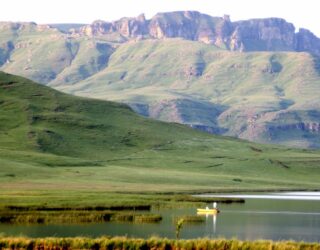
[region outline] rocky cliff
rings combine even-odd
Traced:
[[[90,25],[83,26],[77,30],[74,30],[71,32],[83,34],[90,36],[97,36],[117,32],[126,37],[136,37],[145,35],[148,33],[148,29],[147,25],[148,21],[145,18],[144,14],[142,14],[135,18],[121,18],[120,20],[112,22],[106,22],[99,20],[94,22]]]
[[[156,39],[175,38],[179,37],[189,40],[198,41],[235,51],[306,51],[320,56],[320,39],[316,37],[313,33],[305,29],[300,29],[296,34],[294,25],[280,18],[251,19],[243,21],[231,22],[230,18],[227,14],[223,17],[214,17],[194,11],[177,11],[179,12],[158,13],[148,21],[143,14],[135,18],[123,18],[117,21],[112,22],[96,21],[89,25],[84,26],[72,32],[77,34],[91,36],[98,36],[113,33],[118,33],[128,39],[137,38],[151,38]]]

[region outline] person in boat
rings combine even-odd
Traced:
[[[213,204],[213,209],[219,210],[217,208],[217,203],[215,201]],[[210,207],[206,206],[206,210],[209,210],[209,208]]]
[[[215,201],[213,204],[213,209],[217,209],[217,203]]]

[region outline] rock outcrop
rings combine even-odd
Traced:
[[[142,14],[135,18],[121,18],[120,20],[112,22],[105,22],[100,20],[94,21],[91,25],[87,25],[80,28],[78,32],[82,33],[89,36],[96,36],[117,32],[126,37],[136,37],[146,35],[148,32],[147,23],[148,23],[145,18],[144,14]]]
[[[150,38],[157,39],[174,38],[178,37],[184,39],[203,42],[207,44],[211,44],[234,51],[305,51],[316,55],[320,55],[320,39],[307,29],[301,29],[296,34],[294,25],[280,18],[251,19],[243,21],[231,22],[230,17],[226,15],[222,17],[214,17],[195,11],[176,11],[178,12],[158,13],[148,21],[143,14],[134,18],[121,18],[120,20],[112,22],[96,21],[89,25],[84,26],[78,30],[78,34],[90,36],[96,36],[108,34],[116,32],[127,38]]]
[[[233,29],[232,24],[228,16],[222,17],[213,17],[194,11],[187,11],[183,12],[162,13],[158,14],[151,19],[149,25],[149,33],[153,38],[160,39],[167,38],[180,37],[189,40],[201,41],[208,44],[214,44],[219,46],[223,46],[227,45],[229,37]]]
[[[295,50],[295,28],[293,24],[287,22],[283,19],[277,18],[269,18],[265,19],[253,19],[245,21],[241,21],[233,23],[234,30],[232,33],[230,40],[230,49],[233,50],[256,51],[291,51]]]
[[[320,39],[317,37],[310,31],[306,29],[299,29],[299,31],[296,35],[296,45],[295,50],[301,52],[303,51],[312,53],[313,54],[320,55]]]

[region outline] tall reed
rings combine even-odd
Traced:
[[[201,239],[182,240],[178,240],[163,238],[135,239],[134,238],[118,237],[84,238],[80,237],[70,238],[44,238],[40,239],[30,238],[24,238],[0,237],[0,249],[37,250],[43,249],[48,250],[84,249],[122,250],[203,250],[223,250],[258,250],[320,250],[320,243],[311,243],[287,241],[274,242],[265,240],[255,241],[241,241],[233,239],[229,240],[225,239],[209,239],[205,238]]]

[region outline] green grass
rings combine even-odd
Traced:
[[[170,124],[147,119],[137,115],[124,105],[115,103],[70,96],[32,82],[20,77],[0,73],[0,180],[1,184],[0,203],[6,205],[29,205],[86,206],[118,204],[149,204],[157,199],[155,194],[163,194],[230,191],[257,190],[287,190],[318,189],[320,155],[318,151],[299,150],[276,146],[259,145],[240,140],[201,133],[179,124]]]
[[[247,241],[219,239],[212,239],[175,240],[163,238],[137,239],[122,237],[113,237],[115,238],[103,237],[94,239],[92,238],[83,238],[79,237],[75,238],[44,238],[40,239],[26,238],[18,238],[2,237],[0,240],[0,249],[46,249],[50,250],[65,249],[106,249],[110,250],[117,249],[130,249],[143,250],[152,249],[156,250],[175,249],[182,249],[187,250],[200,249],[204,250],[217,249],[234,250],[232,249],[247,250],[255,249],[266,250],[272,249],[277,250],[319,250],[320,246],[319,243],[310,243],[287,241],[276,242],[263,240],[251,242]]]

